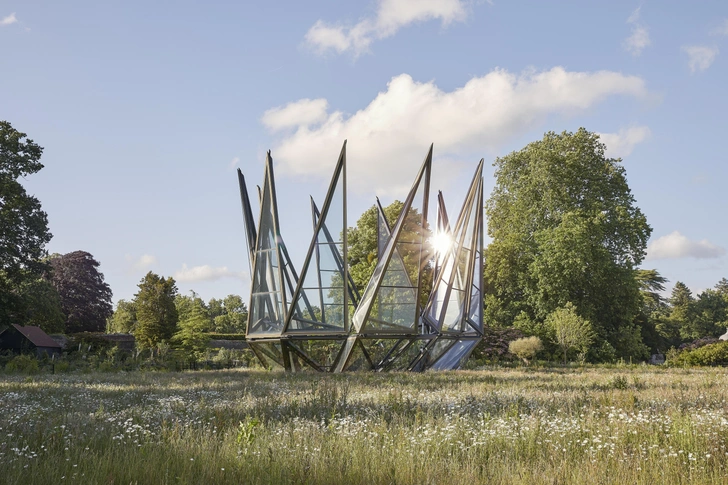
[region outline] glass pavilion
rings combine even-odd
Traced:
[[[311,369],[323,372],[405,370],[415,371],[456,369],[463,365],[483,335],[483,159],[479,163],[460,212],[453,224],[448,218],[442,194],[438,193],[437,224],[434,236],[430,235],[427,217],[432,159],[432,145],[417,175],[397,220],[390,224],[377,200],[377,262],[371,278],[360,294],[349,272],[347,246],[346,145],[345,141],[323,203],[320,209],[311,198],[313,236],[300,273],[294,268],[280,232],[272,158],[267,153],[263,186],[259,188],[260,214],[256,224],[243,173],[237,170],[252,274],[246,341],[264,366],[292,371]],[[422,288],[428,288],[432,289],[425,295]]]

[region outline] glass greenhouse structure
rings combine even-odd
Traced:
[[[406,370],[413,371],[458,369],[465,362],[483,335],[483,159],[478,165],[457,219],[449,220],[441,191],[437,198],[437,221],[433,232],[428,223],[428,208],[432,154],[431,146],[395,221],[389,221],[377,199],[377,260],[372,276],[361,292],[355,285],[349,270],[347,227],[346,141],[344,143],[322,205],[318,207],[311,198],[313,236],[299,273],[292,263],[280,231],[272,157],[267,153],[263,185],[259,188],[260,212],[256,222],[243,173],[238,172],[245,230],[252,272],[251,290],[246,340],[260,361],[267,367],[298,371],[306,369],[325,372]]]

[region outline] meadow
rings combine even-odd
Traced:
[[[174,372],[79,373],[34,376],[0,374],[0,483],[162,484],[173,483],[451,484],[502,483],[547,484],[590,483],[728,483],[728,371],[724,369],[683,369],[641,366],[522,369],[491,368],[474,371],[415,374],[288,374],[255,370]]]

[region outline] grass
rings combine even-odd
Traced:
[[[575,483],[728,483],[728,371],[723,369],[668,369],[652,367],[544,369],[507,369],[421,374],[288,374],[262,371],[140,372],[20,376],[0,375],[0,483],[168,483],[465,484],[488,483],[558,484]]]

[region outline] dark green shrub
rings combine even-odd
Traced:
[[[728,365],[728,341],[723,341],[716,343],[707,345],[691,350],[684,350],[668,361],[668,364],[676,366],[711,366]]]
[[[10,372],[17,372],[21,373],[34,374],[39,371],[39,364],[38,359],[30,355],[21,354],[15,357],[6,364],[5,369]]]

